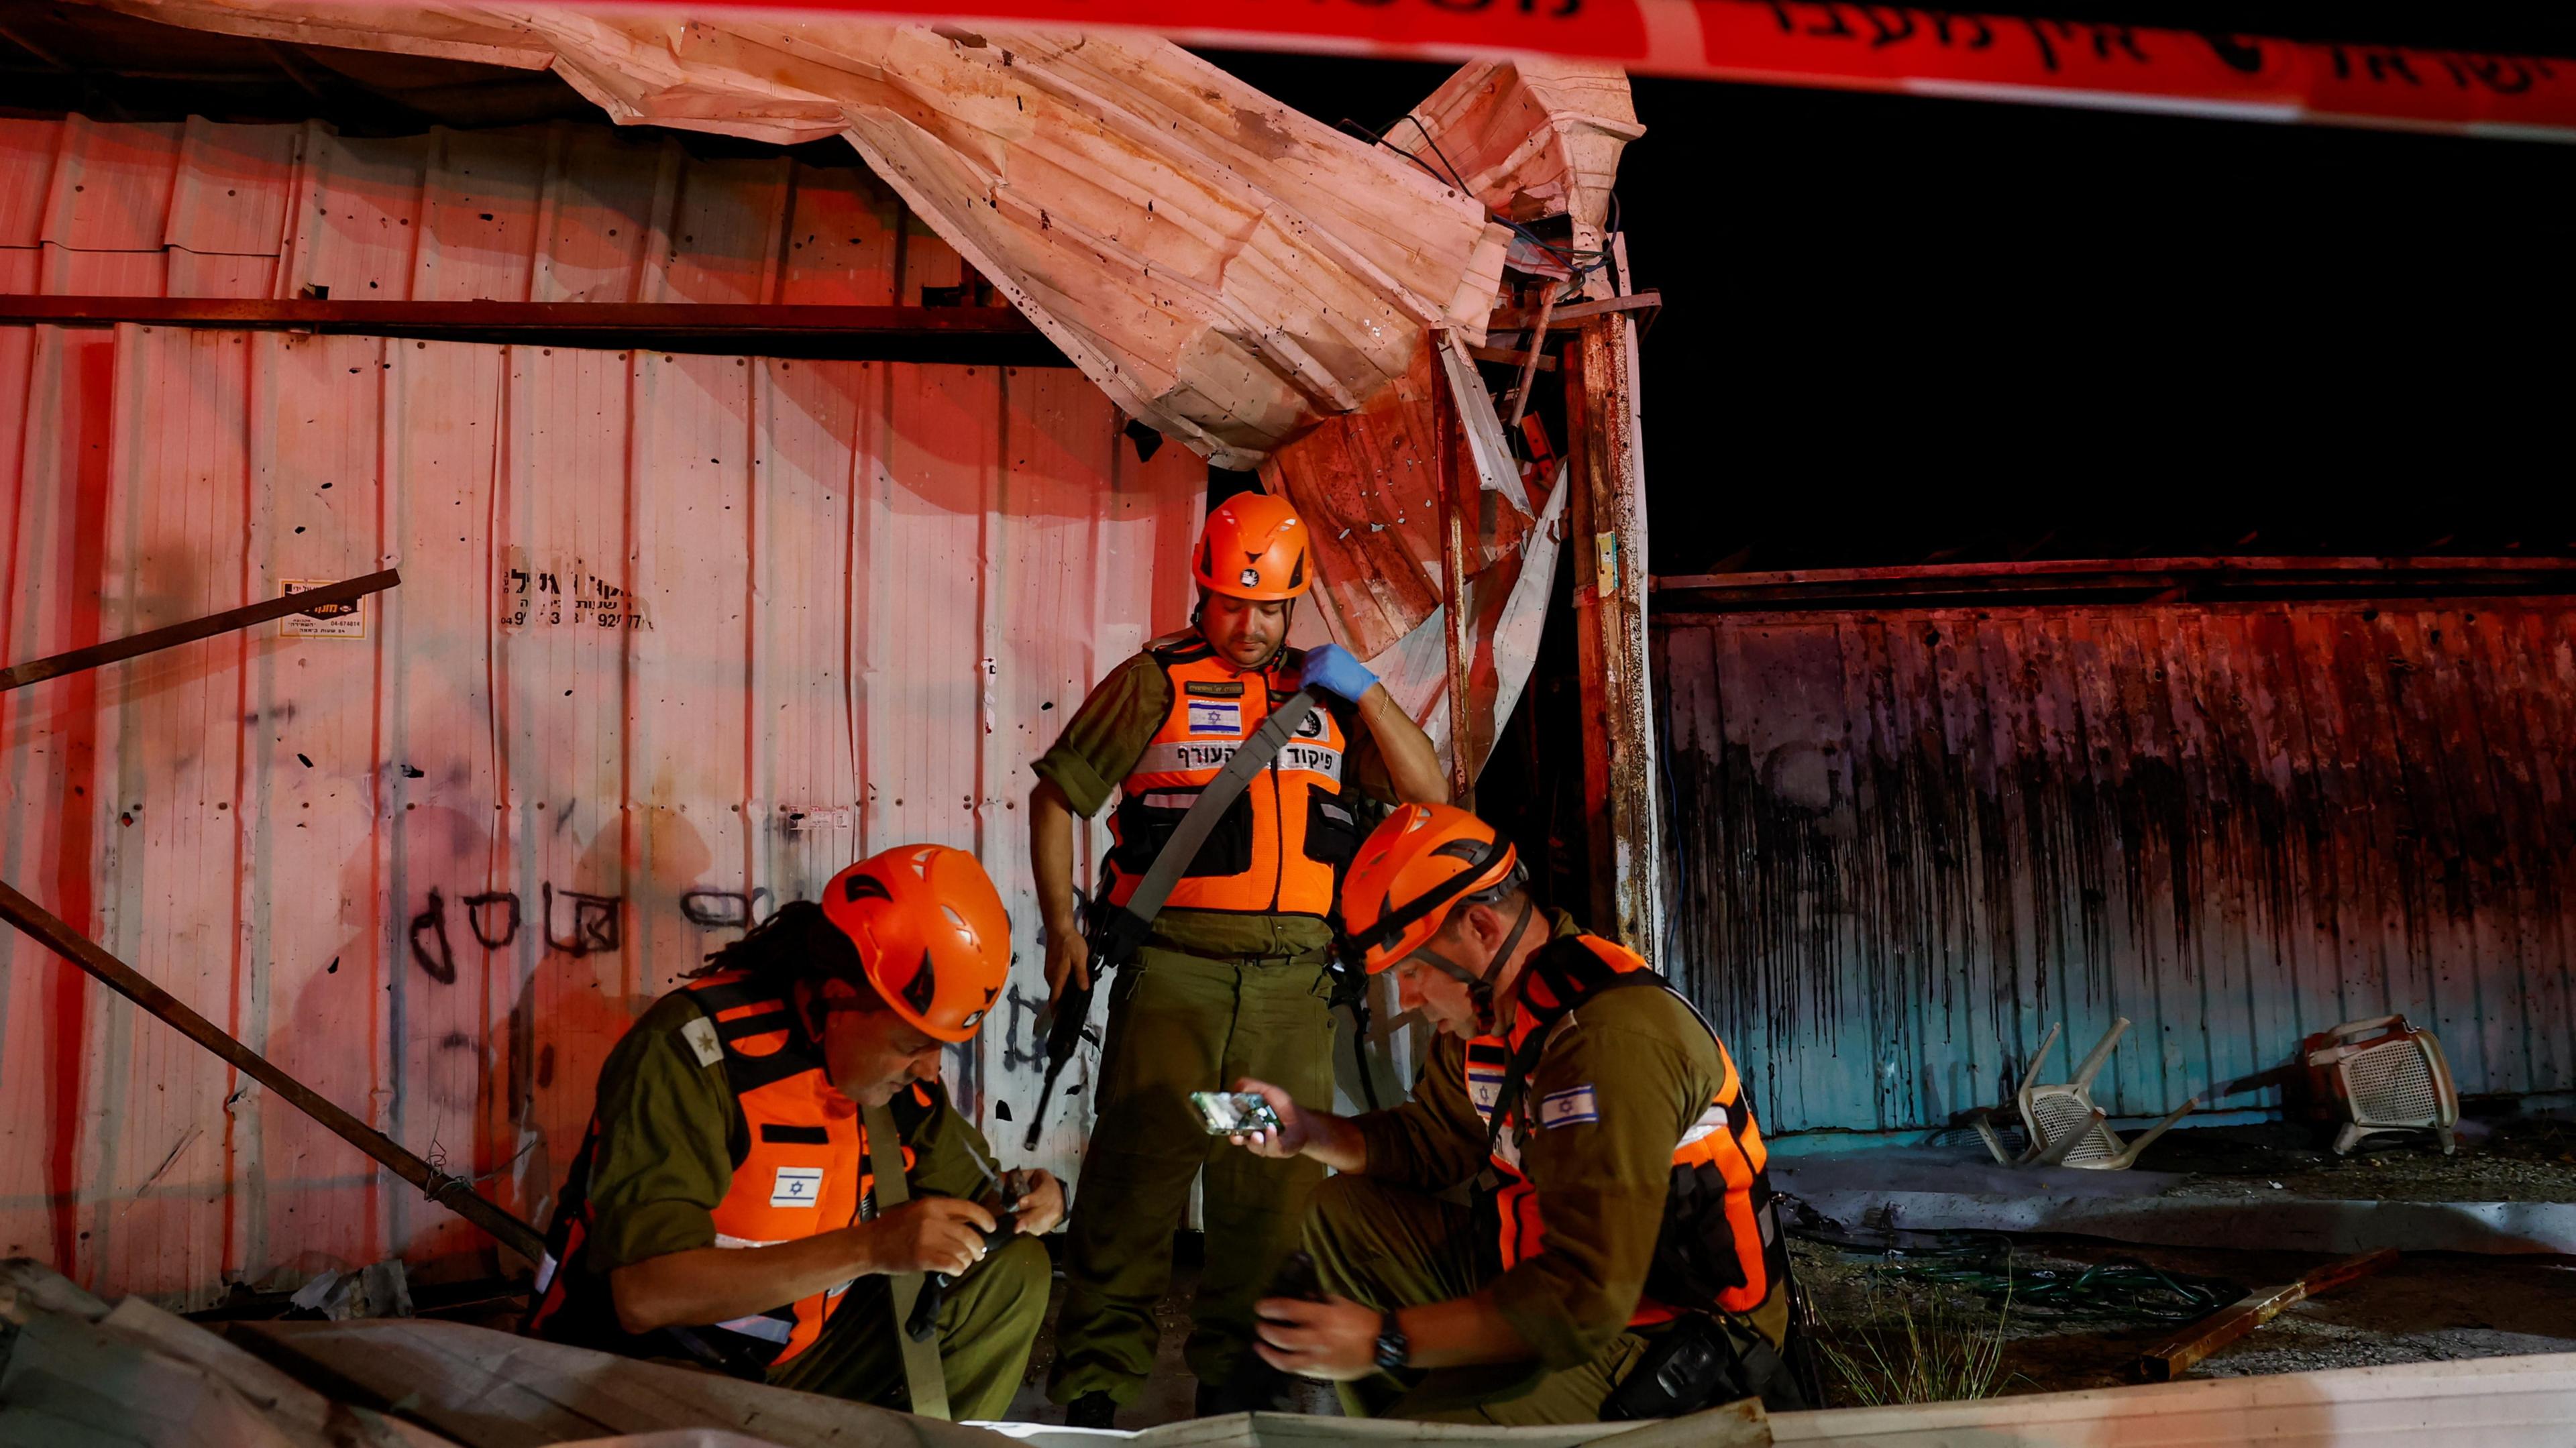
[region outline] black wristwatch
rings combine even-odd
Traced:
[[[1409,1359],[1410,1347],[1408,1337],[1400,1325],[1397,1313],[1391,1309],[1383,1314],[1379,1332],[1376,1338],[1373,1365],[1377,1369],[1390,1371],[1404,1367]]]

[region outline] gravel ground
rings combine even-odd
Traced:
[[[2553,1258],[2424,1254],[2408,1256],[2382,1273],[2296,1306],[2192,1370],[2192,1377],[2232,1376],[2515,1354],[2576,1351],[2576,1262]],[[2124,1323],[2050,1317],[2023,1307],[2000,1312],[1978,1296],[1883,1270],[1870,1258],[1803,1240],[1792,1240],[1795,1268],[1820,1321],[1820,1339],[1848,1343],[1859,1328],[1901,1332],[1907,1314],[1919,1322],[1940,1314],[1960,1332],[2001,1332],[2005,1344],[1994,1392],[2016,1394],[2107,1387],[2138,1381],[2136,1359],[2181,1326],[2166,1322]],[[2015,1245],[2018,1265],[2067,1268],[2114,1261],[2138,1261],[2164,1270],[2223,1278],[2245,1291],[2284,1283],[2331,1258],[2313,1254],[2126,1247],[2074,1238],[2032,1238]],[[1853,1399],[1828,1373],[1837,1406]]]
[[[2463,1120],[2457,1133],[2459,1153],[2446,1158],[2424,1133],[2368,1138],[2349,1158],[2335,1158],[2310,1128],[2294,1123],[2176,1130],[2152,1145],[2137,1165],[2139,1170],[2190,1173],[2193,1179],[2173,1194],[2236,1196],[2279,1189],[2310,1197],[2366,1200],[2576,1202],[2576,1122],[2548,1117],[2515,1117],[2492,1122]]]

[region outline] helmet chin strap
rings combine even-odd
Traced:
[[[1465,986],[1477,1013],[1480,1034],[1491,1034],[1497,1027],[1493,977],[1512,956],[1535,914],[1535,902],[1525,898],[1522,908],[1509,931],[1482,973],[1473,972],[1426,945],[1413,952]]]

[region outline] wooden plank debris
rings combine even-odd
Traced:
[[[1659,289],[1645,289],[1632,294],[1585,301],[1563,303],[1552,308],[1504,308],[1491,313],[1487,323],[1489,333],[1522,329],[1543,318],[1540,326],[1550,329],[1575,330],[1580,322],[1593,317],[1631,311],[1649,314],[1659,312],[1662,303]]]
[[[202,617],[197,619],[31,661],[0,670],[0,692],[298,614],[309,613],[320,607],[349,602],[400,584],[399,570],[388,570]]]
[[[1450,802],[1461,808],[1473,810],[1476,766],[1483,756],[1475,749],[1475,712],[1469,673],[1474,647],[1465,602],[1467,560],[1462,502],[1465,480],[1474,470],[1467,459],[1469,447],[1456,389],[1436,384],[1433,397],[1435,473],[1433,477],[1443,541],[1441,574],[1449,729]]]
[[[2239,1340],[2300,1301],[2373,1274],[2395,1263],[2400,1256],[2395,1248],[2383,1249],[2339,1260],[2316,1269],[2287,1284],[2260,1290],[2147,1350],[2141,1358],[2141,1371],[2151,1381],[2171,1381],[2215,1352]]]
[[[1477,360],[1524,368],[1524,379],[1530,371],[1554,372],[1560,369],[1558,361],[1541,351],[1530,351],[1471,344],[1467,349],[1468,353]],[[1527,384],[1525,379],[1521,385],[1525,391]]]
[[[309,1381],[331,1381],[337,1396],[378,1405],[401,1403],[404,1414],[471,1448],[520,1448],[615,1435],[691,1429],[737,1430],[785,1448],[1006,1448],[1011,1440],[990,1431],[660,1363],[647,1362],[458,1323],[416,1319],[365,1319],[342,1322],[235,1323],[227,1331],[266,1357]]]
[[[332,1400],[217,1335],[132,1296],[109,1309],[106,1304],[33,1261],[18,1258],[0,1266],[0,1316],[18,1329],[0,1371],[0,1443],[182,1445],[217,1444],[232,1448],[445,1448],[449,1441],[416,1426]]]
[[[1513,393],[1511,410],[1505,422],[1506,431],[1518,428],[1526,411],[1535,371],[1547,360],[1544,356],[1546,335],[1560,290],[1558,282],[1550,281],[1543,285],[1541,303],[1529,351],[1525,353]]]

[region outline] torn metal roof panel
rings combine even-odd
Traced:
[[[111,0],[114,8],[204,30],[554,69],[623,123],[649,123],[784,143],[840,134],[950,244],[1039,325],[1116,403],[1226,467],[1246,468],[1316,417],[1355,410],[1404,374],[1428,329],[1447,326],[1478,341],[1499,283],[1507,236],[1476,200],[1396,156],[1291,110],[1167,41],[1122,34],[869,23],[837,17],[789,23],[442,5],[347,7],[306,0]]]

